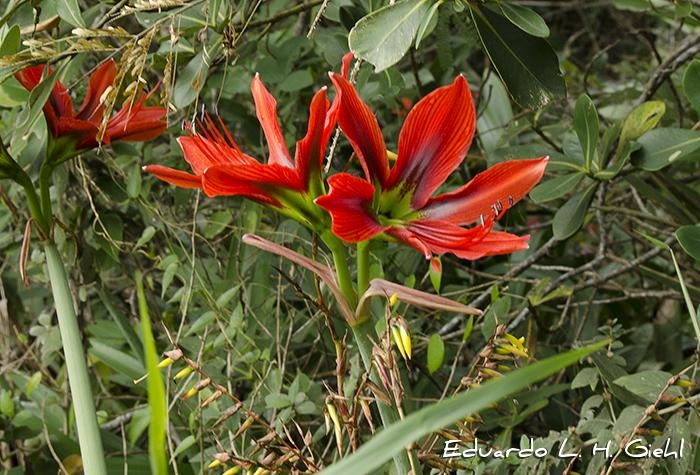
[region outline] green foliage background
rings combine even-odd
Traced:
[[[169,133],[145,144],[116,143],[59,167],[51,193],[57,215],[56,238],[68,266],[89,359],[110,471],[149,474],[148,434],[149,416],[141,327],[134,274],[141,272],[158,352],[180,349],[185,357],[166,370],[168,462],[172,473],[204,473],[217,456],[226,468],[312,471],[327,466],[372,436],[360,411],[343,415],[342,449],[323,420],[329,403],[353,399],[364,378],[358,353],[348,344],[343,366],[338,368],[331,326],[342,342],[344,329],[333,309],[332,299],[305,270],[241,244],[241,235],[252,231],[321,261],[332,262],[303,227],[237,198],[211,199],[191,190],[177,189],[142,174],[141,166],[155,163],[186,169],[178,143],[183,121],[191,121],[205,110],[219,115],[243,150],[263,160],[267,154],[248,86],[257,71],[277,100],[281,125],[289,146],[305,132],[309,100],[350,47],[366,61],[354,72],[358,91],[376,112],[389,148],[394,150],[408,105],[461,73],[467,76],[478,104],[478,133],[468,157],[447,186],[456,188],[487,165],[511,158],[551,157],[544,182],[501,220],[508,231],[531,235],[529,251],[470,263],[443,256],[440,294],[487,310],[480,320],[398,306],[413,335],[413,360],[406,365],[398,356],[407,413],[529,362],[527,357],[495,357],[506,332],[523,338],[530,358],[541,359],[607,336],[613,340],[607,349],[466,421],[418,441],[416,451],[425,473],[460,469],[476,473],[623,473],[693,473],[698,470],[697,358],[698,338],[691,323],[700,301],[700,195],[698,158],[700,147],[700,6],[691,1],[639,0],[544,2],[531,10],[525,1],[482,2],[411,0],[395,2],[335,0],[282,1],[158,0],[121,2],[16,0],[0,3],[0,137],[27,172],[36,175],[48,134],[39,108],[11,75],[30,64],[52,62],[79,104],[91,68],[112,56],[125,72],[121,90],[140,80],[161,86],[153,100],[171,108]],[[0,468],[7,473],[79,473],[65,370],[40,246],[31,244],[26,268],[30,285],[23,285],[18,266],[27,213],[20,188],[0,181],[0,440]],[[554,455],[564,437],[581,458],[440,460],[443,439],[447,436],[485,440],[499,447],[517,447],[531,439]],[[427,262],[413,250],[393,244],[372,243],[372,275],[433,292]],[[609,459],[590,450],[597,441],[613,440],[613,451],[635,436],[654,447],[685,438],[687,454],[681,459]],[[334,168],[356,167],[348,143],[340,137],[331,159]],[[194,395],[187,391],[208,377],[213,382]],[[196,370],[175,381],[173,376],[188,365]],[[384,315],[384,303],[376,301],[376,315]]]

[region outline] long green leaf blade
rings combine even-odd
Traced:
[[[166,445],[167,410],[165,390],[161,373],[158,367],[158,356],[150,322],[150,318],[141,275],[138,271],[135,276],[139,310],[142,326],[145,361],[147,372],[148,405],[150,410],[150,420],[148,432],[149,436],[149,457],[151,468],[151,473],[158,475],[164,475],[168,473]]]
[[[499,379],[488,382],[476,389],[462,393],[419,410],[381,432],[351,455],[321,472],[325,475],[340,475],[351,473],[358,475],[373,473],[394,455],[416,440],[434,431],[453,423],[525,388],[529,385],[541,380],[574,363],[608,344],[607,340],[595,344],[555,356],[517,370]]]

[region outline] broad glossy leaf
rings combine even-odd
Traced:
[[[684,251],[696,260],[700,261],[700,224],[688,225],[680,227],[675,233],[676,237]]]
[[[20,27],[18,25],[14,25],[13,27],[9,29],[2,40],[0,44],[0,57],[17,53],[20,49],[21,43]]]
[[[86,25],[84,20],[81,15],[79,5],[77,0],[61,0],[56,3],[57,12],[61,19],[76,27],[84,28]]]
[[[417,48],[418,48],[422,40],[434,30],[437,25],[438,20],[438,16],[437,14],[439,7],[443,4],[443,0],[439,0],[433,4],[426,16],[424,18],[420,26],[416,35],[416,39],[415,43]]]
[[[680,159],[690,154],[700,148],[700,131],[686,129],[672,128],[659,128],[648,132],[639,138],[637,141],[642,147],[632,155],[632,163],[639,168],[649,171],[654,171],[659,170]]]
[[[573,126],[578,138],[583,152],[586,170],[590,170],[592,163],[596,162],[599,127],[598,115],[595,106],[590,98],[584,94],[577,101],[574,112]]]
[[[537,109],[543,107],[555,98],[565,96],[566,90],[558,59],[546,40],[528,35],[505,18],[487,9],[479,9],[470,5],[471,16],[485,50],[510,93],[520,105]]]
[[[431,5],[430,0],[401,0],[392,5],[388,5],[373,12],[361,19],[350,31],[348,39],[350,49],[356,56],[374,65],[375,72],[379,72],[393,65],[403,57],[410,47],[425,17],[428,13]]]
[[[590,346],[554,356],[514,371],[502,377],[483,384],[479,387],[456,395],[421,409],[411,414],[380,432],[351,455],[322,471],[322,475],[340,475],[350,473],[357,475],[377,473],[379,468],[393,456],[415,441],[428,434],[484,409],[495,402],[514,394],[570,365],[574,364],[582,358],[605,346],[609,342],[603,341]]]
[[[628,142],[637,139],[652,129],[656,127],[663,116],[665,112],[665,103],[661,101],[648,101],[638,106],[630,112],[623,124],[618,147],[618,151]]]
[[[203,51],[195,55],[179,73],[176,78],[175,85],[173,89],[172,100],[173,104],[178,108],[183,108],[190,104],[198,97],[199,93],[204,85],[209,67],[209,65],[204,56]]]
[[[596,188],[596,184],[592,184],[585,191],[580,191],[571,197],[555,214],[553,220],[553,235],[558,240],[563,240],[573,235],[582,225],[587,211]]]
[[[488,158],[490,158],[493,153],[499,146],[504,133],[504,129],[513,119],[513,113],[509,97],[506,89],[496,74],[490,74],[482,86],[479,104],[479,112],[477,116],[477,131],[480,143]]]
[[[689,64],[684,73],[682,83],[684,92],[689,101],[697,113],[700,114],[700,60],[696,59]]]
[[[532,9],[519,5],[511,3],[501,3],[499,7],[506,18],[523,31],[533,36],[544,38],[548,37],[550,33],[549,29],[542,17]]]
[[[532,200],[537,203],[542,203],[556,199],[565,195],[574,189],[581,181],[585,175],[581,173],[573,172],[575,173],[569,173],[547,180],[539,184],[531,191],[529,195]]]

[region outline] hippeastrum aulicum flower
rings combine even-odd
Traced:
[[[452,253],[461,258],[476,259],[489,255],[504,254],[526,249],[529,236],[520,236],[493,230],[494,221],[509,207],[524,197],[542,177],[548,157],[526,160],[517,160],[500,163],[475,176],[471,181],[456,190],[433,197],[434,193],[463,161],[469,149],[475,130],[475,109],[466,79],[459,75],[451,85],[437,89],[418,102],[408,115],[399,136],[397,157],[393,167],[389,166],[388,154],[380,127],[370,108],[363,102],[352,84],[339,75],[330,74],[340,99],[338,122],[358,157],[364,172],[364,179],[344,172],[328,178],[330,192],[315,201],[332,216],[332,231],[345,242],[359,242],[380,236],[402,242],[420,251],[429,259],[435,254]],[[476,224],[468,228],[462,226]]]
[[[219,128],[209,116],[189,128],[190,135],[177,139],[192,170],[192,174],[160,165],[147,165],[144,170],[155,175],[162,180],[181,187],[202,189],[207,196],[241,196],[274,208],[314,229],[327,219],[312,200],[324,192],[321,172],[326,148],[337,121],[337,100],[332,105],[327,98],[327,88],[323,87],[312,98],[306,136],[297,142],[293,159],[286,145],[276,113],[276,101],[256,73],[251,86],[257,117],[262,127],[269,150],[267,162],[263,163],[242,151],[224,127]],[[347,55],[343,60],[343,74],[346,74],[352,55]]]
[[[164,132],[167,126],[166,120],[167,108],[144,105],[150,94],[140,94],[136,99],[127,101],[118,112],[108,119],[102,136],[98,141],[98,135],[104,119],[104,95],[112,85],[117,74],[117,64],[111,59],[100,64],[90,77],[86,95],[80,108],[76,113],[69,91],[60,81],[56,81],[43,108],[49,131],[54,141],[63,140],[62,147],[68,149],[60,152],[62,158],[73,156],[78,151],[95,148],[100,144],[109,144],[115,141],[145,141],[155,138]],[[46,72],[52,75],[52,70],[44,65],[36,65],[16,73],[15,77],[27,90],[32,91],[42,80]]]

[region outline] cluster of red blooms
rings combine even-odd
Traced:
[[[269,148],[267,163],[262,163],[241,150],[229,134],[208,117],[188,126],[189,134],[178,140],[193,173],[151,164],[144,170],[176,186],[202,189],[207,196],[241,196],[270,206],[319,232],[328,228],[345,242],[358,242],[378,237],[400,241],[420,251],[428,258],[435,254],[452,253],[462,258],[472,259],[526,249],[528,238],[493,230],[494,222],[506,209],[525,196],[542,177],[547,161],[546,157],[500,163],[477,175],[465,185],[453,191],[433,196],[437,190],[463,161],[470,147],[475,131],[475,109],[466,79],[459,75],[451,85],[437,89],[418,102],[408,114],[399,136],[396,160],[392,167],[379,124],[371,110],[346,78],[351,55],[345,55],[341,74],[330,74],[336,93],[333,103],[328,100],[325,86],[312,97],[306,136],[297,142],[293,159],[286,145],[276,113],[276,102],[257,74],[252,81],[252,92],[257,114]],[[117,69],[111,61],[100,66],[90,79],[87,95],[80,110],[75,113],[66,89],[58,82],[43,110],[53,137],[68,135],[77,138],[77,149],[93,148],[97,145],[96,134],[104,117],[100,98],[113,81]],[[158,107],[143,107],[146,97],[141,97],[109,119],[102,141],[151,139],[164,131],[166,110]],[[322,171],[327,144],[336,125],[340,126],[361,164],[364,176],[341,173],[332,174],[324,183]],[[40,66],[20,72],[17,77],[27,89],[34,89],[42,75],[44,69]]]

